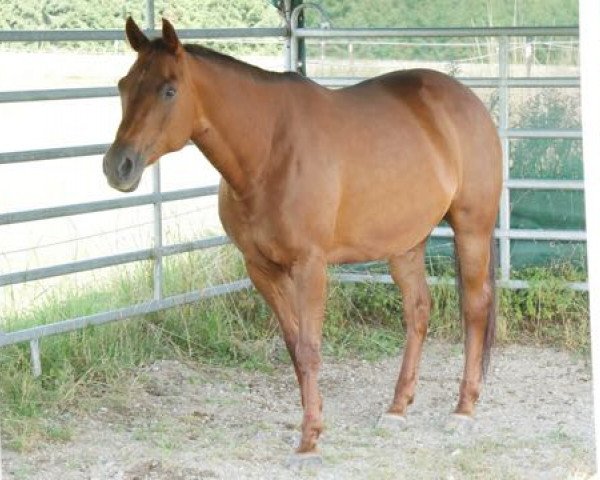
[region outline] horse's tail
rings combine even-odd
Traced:
[[[490,361],[491,353],[491,349],[495,342],[496,328],[496,278],[495,274],[496,262],[496,242],[493,234],[490,241],[490,255],[488,273],[488,282],[491,296],[487,314],[487,321],[484,341],[484,345],[482,359],[482,371],[484,378],[487,373]]]
[[[495,275],[496,259],[496,243],[493,234],[490,241],[490,254],[488,272],[488,282],[491,296],[488,309],[486,328],[484,336],[484,341],[482,359],[482,373],[484,377],[487,373],[490,362],[491,352],[492,347],[495,341],[496,325],[496,279]],[[462,296],[463,292],[460,262],[457,249],[455,244],[455,272],[459,303],[459,310],[461,319],[464,323],[463,312],[463,305]]]

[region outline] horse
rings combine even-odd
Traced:
[[[242,254],[249,278],[277,317],[300,387],[303,415],[296,457],[318,456],[317,441],[323,429],[322,400],[318,384],[321,356],[322,328],[327,288],[327,265],[387,259],[391,275],[402,293],[406,345],[393,399],[382,421],[401,424],[413,399],[431,307],[424,260],[426,240],[436,225],[445,219],[453,229],[460,294],[460,313],[465,332],[463,374],[454,415],[464,419],[472,418],[494,338],[495,319],[494,232],[502,185],[502,152],[497,130],[486,108],[471,90],[446,74],[424,69],[391,72],[339,90],[328,89],[294,72],[269,72],[198,45],[182,45],[172,24],[163,18],[161,37],[149,40],[130,16],[126,22],[126,36],[137,57],[128,73],[118,83],[123,115],[114,140],[103,160],[103,170],[110,186],[125,193],[137,189],[145,167],[192,141],[222,175],[218,193],[219,213],[224,230]]]

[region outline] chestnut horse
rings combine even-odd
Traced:
[[[200,46],[181,44],[172,25],[163,19],[162,38],[149,40],[130,17],[125,27],[129,43],[139,56],[126,76],[118,82],[124,113],[114,141],[104,159],[103,170],[111,186],[126,193],[136,189],[144,169],[163,155],[182,148],[190,139],[222,175],[219,193],[219,214],[226,233],[243,254],[249,276],[277,317],[297,375],[304,412],[298,454],[315,452],[322,425],[322,404],[318,380],[328,264],[388,259],[393,279],[402,292],[407,336],[405,353],[391,406],[383,418],[388,422],[402,422],[413,399],[431,304],[424,263],[425,243],[432,229],[445,218],[453,229],[460,277],[462,318],[466,330],[464,370],[455,414],[467,417],[473,415],[494,331],[493,235],[502,183],[501,148],[495,125],[482,102],[467,88],[444,74],[422,69],[389,73],[340,90],[330,90],[296,74],[268,72]]]

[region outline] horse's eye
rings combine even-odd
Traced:
[[[164,97],[168,99],[174,98],[177,92],[175,88],[175,87],[168,85],[164,90]]]

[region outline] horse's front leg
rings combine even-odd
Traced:
[[[264,258],[246,258],[246,266],[248,274],[254,285],[269,305],[278,320],[286,346],[291,357],[299,384],[302,385],[302,377],[296,356],[296,351],[298,340],[298,320],[296,312],[295,287],[288,270]]]
[[[321,415],[322,403],[318,385],[318,376],[321,363],[321,343],[327,279],[326,274],[326,262],[323,255],[312,253],[302,258],[297,260],[291,270],[292,279],[296,288],[296,310],[298,314],[299,332],[296,354],[301,380],[300,385],[304,412],[302,424],[302,436],[297,452],[302,454],[316,451],[318,438],[323,428]]]

